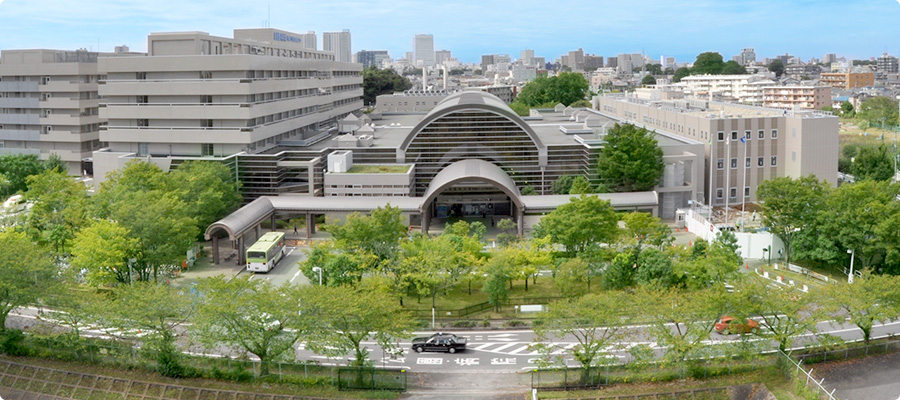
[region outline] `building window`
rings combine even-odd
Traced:
[[[212,102],[212,96],[206,95],[201,95],[200,98],[200,103],[203,104],[211,104]]]
[[[777,156],[772,156],[771,159],[771,164],[772,166],[776,166],[777,164]]]
[[[720,188],[716,189],[716,198],[719,199],[723,199],[724,195],[724,190]]]
[[[201,71],[199,72],[200,76],[200,79],[212,79],[212,73],[209,71]]]
[[[147,75],[146,72],[137,72],[136,75],[136,79],[139,80],[145,80],[147,79]]]
[[[213,120],[211,119],[205,119],[201,120],[201,127],[205,128],[209,128],[213,127]]]
[[[738,140],[738,132],[736,131],[732,131],[731,134],[731,140]]]
[[[751,132],[752,131],[748,130],[746,131],[745,132],[745,140],[750,141],[752,137]]]
[[[764,165],[764,157],[758,157],[758,167],[763,167]]]
[[[732,199],[736,198],[736,189],[737,188],[733,187],[731,189],[730,187],[729,197]]]
[[[717,160],[717,169],[721,170],[722,169],[724,168],[724,159],[720,158],[718,159]]]
[[[745,160],[745,168],[750,168],[751,166],[751,158],[749,157],[748,156]]]
[[[147,119],[138,119],[137,122],[137,126],[140,127],[148,127],[149,125],[149,120]]]
[[[750,187],[748,186],[744,188],[744,196],[745,198],[750,197]]]
[[[139,104],[147,104],[148,102],[148,96],[144,95],[138,95],[140,96],[136,96],[136,102]]]
[[[719,131],[718,134],[718,141],[724,141],[724,133],[723,131]]]
[[[738,159],[736,158],[732,158],[731,161],[731,167],[732,169],[736,169],[738,164]]]
[[[777,129],[773,129],[771,132],[771,138],[773,139],[777,139],[778,135],[778,133]]]
[[[203,143],[205,144],[201,144],[201,156],[213,156],[214,154],[214,145],[210,143]]]
[[[149,155],[149,144],[147,143],[138,143],[138,156],[145,156]]]
[[[759,130],[758,133],[758,139],[764,139],[764,130]]]

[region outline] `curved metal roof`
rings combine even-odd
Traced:
[[[500,99],[489,93],[478,91],[470,91],[452,94],[443,100],[436,106],[420,121],[416,124],[401,144],[400,149],[405,152],[412,141],[420,131],[436,119],[457,111],[466,110],[481,110],[491,112],[506,117],[522,129],[535,144],[541,155],[541,166],[546,164],[546,146],[530,126]]]
[[[216,230],[223,230],[228,233],[230,240],[234,240],[248,230],[254,227],[267,218],[271,216],[275,209],[269,197],[264,196],[256,199],[220,220],[210,225],[207,229],[204,235],[206,240],[210,240]]]
[[[520,210],[524,210],[524,205],[519,191],[515,183],[506,172],[494,164],[480,159],[465,159],[449,165],[438,173],[430,183],[420,207],[424,210],[424,207],[434,200],[436,196],[452,185],[464,181],[476,181],[490,183],[509,196]]]

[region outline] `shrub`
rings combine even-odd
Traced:
[[[524,321],[518,320],[508,320],[510,321],[506,321],[505,326],[508,327],[524,327],[528,326],[528,323]]]
[[[457,320],[459,321],[455,321],[450,324],[451,327],[466,328],[476,327],[478,325],[476,321],[466,320]]]
[[[486,318],[482,321],[481,326],[484,327],[490,327],[491,325],[490,319]]]
[[[0,331],[0,353],[12,356],[29,356],[32,352],[30,348],[24,343],[25,339],[25,335],[19,330],[6,330],[4,331]]]

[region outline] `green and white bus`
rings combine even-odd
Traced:
[[[247,262],[246,267],[248,271],[257,272],[269,272],[284,255],[284,238],[285,234],[281,232],[268,232],[261,236],[257,242],[247,249],[246,254],[246,258]]]

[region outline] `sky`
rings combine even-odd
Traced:
[[[271,27],[301,33],[316,31],[320,49],[322,32],[349,29],[352,35],[352,50],[388,50],[393,58],[402,58],[412,47],[414,34],[433,33],[435,50],[446,49],[462,62],[480,62],[481,54],[508,54],[516,60],[524,49],[535,49],[535,55],[552,61],[568,51],[582,48],[585,53],[608,56],[624,53],[644,53],[658,60],[660,56],[675,57],[677,62],[692,62],[700,52],[717,51],[727,60],[745,48],[755,48],[758,59],[789,53],[804,60],[830,53],[849,58],[866,59],[886,53],[900,56],[900,1],[896,0],[581,0],[445,0],[439,1],[383,0],[350,1],[336,0],[215,0],[0,0],[0,49],[48,48],[111,51],[118,45],[127,44],[132,51],[146,51],[146,37],[150,32],[204,31],[217,36],[231,37],[233,28]]]

